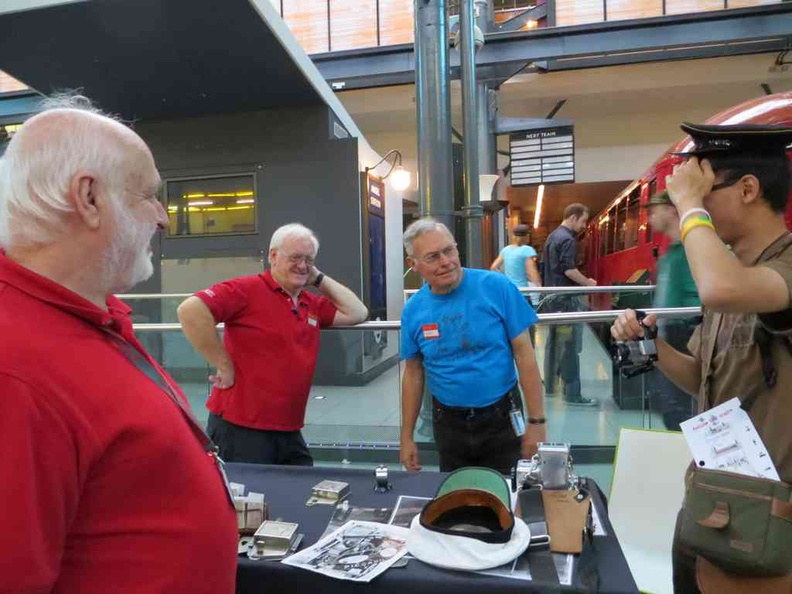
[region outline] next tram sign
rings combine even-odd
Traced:
[[[514,133],[510,134],[511,186],[518,186],[557,183],[575,183],[574,160],[574,126],[565,126]]]

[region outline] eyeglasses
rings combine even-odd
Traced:
[[[449,259],[455,257],[458,253],[457,244],[455,243],[439,251],[433,252],[420,257],[415,257],[414,259],[430,265],[438,263],[442,255]]]
[[[735,184],[740,181],[741,177],[737,177],[733,179],[729,179],[728,176],[725,181],[712,185],[711,192],[712,192],[731,186]]]
[[[302,262],[309,266],[313,266],[315,262],[315,258],[311,256],[302,255],[298,254],[292,254],[290,255],[286,255],[287,260],[292,264],[298,264]]]

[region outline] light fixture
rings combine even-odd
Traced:
[[[369,171],[374,169],[391,156],[395,154],[395,158],[390,170],[380,179],[384,180],[391,176],[391,187],[396,191],[404,191],[410,186],[411,180],[410,173],[402,167],[402,156],[399,150],[394,149],[390,151],[378,162],[374,166],[365,168],[365,172],[368,176]]]
[[[545,188],[544,184],[540,184],[538,188],[537,200],[535,209],[535,213],[533,225],[533,229],[538,229],[540,220],[543,200],[544,188]]]
[[[481,203],[492,203],[492,197],[494,186],[500,178],[500,176],[495,174],[479,174],[479,194],[480,192],[479,201]]]
[[[214,204],[214,201],[208,200],[203,200],[201,201],[191,201],[188,203],[190,207],[201,206],[209,206]]]
[[[236,200],[236,203],[239,204],[252,204],[256,201],[255,200],[251,198],[249,199],[242,199]]]

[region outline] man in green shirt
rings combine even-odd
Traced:
[[[672,241],[667,250],[657,263],[657,275],[655,295],[653,307],[658,308],[691,307],[700,306],[700,300],[680,238],[680,223],[678,213],[667,192],[663,191],[651,197],[647,203],[649,224],[654,231],[665,235]],[[662,374],[654,370],[648,378],[652,409],[663,413],[664,423],[669,430],[679,430],[679,424],[695,413],[693,399],[685,392],[679,389]],[[658,321],[658,335],[682,353],[687,353],[687,343],[695,328],[694,319],[668,319]]]

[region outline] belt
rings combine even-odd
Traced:
[[[504,394],[499,400],[492,404],[482,407],[456,407],[443,404],[437,398],[433,397],[434,405],[440,409],[446,414],[467,418],[471,418],[476,416],[498,411],[510,411],[512,408],[512,394],[516,387],[516,385]]]

